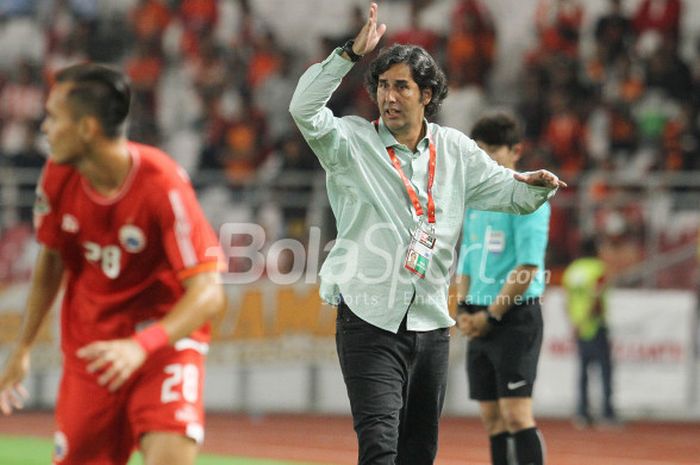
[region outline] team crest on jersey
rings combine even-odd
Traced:
[[[60,431],[56,431],[54,434],[54,451],[53,455],[54,457],[54,461],[59,462],[63,460],[67,456],[69,449],[68,441],[66,435]]]
[[[125,251],[132,253],[137,253],[145,249],[146,243],[145,233],[138,227],[134,225],[123,225],[119,231],[119,240]]]
[[[71,233],[77,233],[79,230],[79,224],[77,219],[74,215],[66,213],[62,218],[61,229],[66,232]]]

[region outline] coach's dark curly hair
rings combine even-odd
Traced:
[[[432,89],[432,98],[425,108],[425,116],[431,116],[435,114],[448,92],[446,76],[429,53],[420,46],[412,45],[395,44],[381,50],[379,54],[371,63],[365,77],[365,86],[372,100],[376,103],[376,97],[379,76],[388,70],[391,66],[401,63],[406,63],[411,70],[413,78],[421,90]]]

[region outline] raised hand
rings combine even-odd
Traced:
[[[514,178],[519,181],[535,186],[548,187],[550,188],[569,187],[565,182],[560,180],[557,176],[549,171],[542,169],[536,171],[521,173],[515,173]]]
[[[377,20],[378,5],[376,3],[372,2],[369,9],[368,19],[354,40],[353,52],[361,56],[371,52],[375,49],[380,39],[386,31],[386,25],[382,23],[378,25]]]

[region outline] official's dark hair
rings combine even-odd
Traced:
[[[421,90],[432,89],[432,98],[425,108],[425,116],[431,116],[435,114],[448,92],[446,76],[429,53],[420,46],[395,44],[381,50],[379,54],[371,63],[365,78],[365,86],[372,100],[376,102],[376,98],[379,76],[385,72],[393,65],[403,63],[407,64],[411,70],[413,79]]]
[[[512,147],[521,141],[521,135],[518,123],[514,118],[504,113],[497,113],[497,114],[486,116],[479,119],[474,126],[471,132],[471,138],[479,142],[492,146],[503,146]]]
[[[129,112],[131,93],[128,81],[123,73],[103,65],[88,63],[70,66],[59,71],[56,76],[56,82],[74,84],[68,94],[68,99],[74,112],[79,116],[91,115],[97,118],[101,125],[105,136],[113,139],[124,134],[126,118]]]

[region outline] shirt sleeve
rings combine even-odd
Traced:
[[[514,235],[516,258],[517,265],[526,265],[543,266],[548,240],[550,213],[550,205],[546,203],[537,210],[531,214],[514,217]]]
[[[347,131],[343,126],[342,119],[335,117],[326,104],[345,76],[352,67],[353,63],[342,58],[338,53],[339,49],[335,49],[328,58],[321,63],[314,64],[301,76],[290,103],[289,110],[297,126],[307,142],[326,170],[332,169],[341,159],[345,151],[347,136]]]
[[[42,171],[35,193],[35,198],[33,206],[33,221],[36,232],[37,241],[49,248],[56,249],[61,246],[62,233],[60,227],[60,222],[55,199],[51,197],[51,172],[49,163],[47,163]]]
[[[481,210],[497,211],[509,213],[522,214],[532,213],[551,197],[557,190],[544,187],[534,186],[518,181],[513,177],[514,171],[500,166],[494,161],[471,139],[465,136],[463,144],[467,152],[466,174],[467,178],[467,191],[465,207]]]
[[[223,262],[221,249],[216,236],[208,222],[197,200],[191,185],[183,183],[169,186],[166,193],[166,197],[159,211],[164,248],[168,261],[180,280],[185,279],[201,272],[208,272],[220,270]]]

